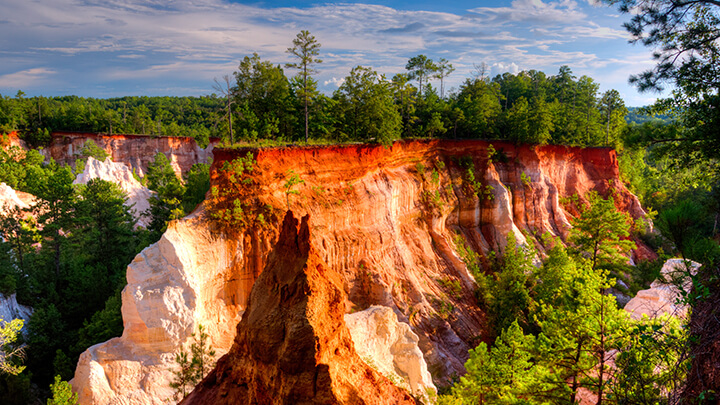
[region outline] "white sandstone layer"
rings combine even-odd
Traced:
[[[131,169],[125,164],[118,162],[113,162],[110,158],[100,161],[92,157],[88,157],[84,171],[77,176],[73,184],[86,184],[92,179],[97,178],[115,183],[119,185],[121,189],[127,193],[128,199],[125,204],[133,210],[133,215],[137,222],[137,226],[148,227],[150,220],[148,216],[141,215],[150,208],[149,202],[152,192],[133,177]]]
[[[0,183],[0,213],[6,213],[10,210],[17,206],[21,208],[29,208],[31,201],[31,196],[25,192],[20,194],[24,194],[25,198],[21,198],[15,190],[11,187],[4,183]]]
[[[5,323],[15,319],[24,319],[25,327],[33,312],[33,308],[17,303],[16,294],[11,294],[10,296],[6,296],[0,293],[0,319]]]
[[[235,257],[242,257],[241,246],[213,235],[200,211],[182,220],[170,223],[166,232],[159,241],[142,251],[127,268],[128,283],[122,294],[123,336],[88,348],[80,357],[72,384],[74,391],[78,393],[80,404],[94,405],[117,404],[130,405],[148,404],[161,405],[174,394],[169,385],[176,367],[175,354],[182,348],[188,349],[192,341],[191,334],[197,331],[198,325],[203,325],[209,337],[209,343],[216,351],[218,358],[230,349],[243,308],[237,304],[246,302],[245,296],[251,289],[234,279],[239,275],[232,275]]]
[[[345,322],[351,334],[358,355],[368,364],[390,379],[397,385],[407,389],[417,398],[422,398],[424,403],[429,403],[429,396],[435,393],[436,389],[421,350],[418,345],[419,339],[407,323],[399,322],[396,315],[391,308],[382,306],[372,306],[365,310],[345,315]]]
[[[680,297],[680,292],[674,283],[667,283],[673,280],[681,280],[684,291],[689,291],[691,287],[691,282],[688,276],[688,269],[693,275],[701,265],[697,262],[689,261],[690,269],[686,268],[685,261],[678,258],[666,260],[661,270],[661,275],[666,281],[656,280],[651,284],[650,289],[639,291],[633,299],[629,301],[624,308],[630,315],[633,319],[641,319],[643,315],[654,318],[664,315],[668,315],[684,317],[687,311],[687,307],[677,302]]]

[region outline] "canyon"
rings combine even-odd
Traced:
[[[213,186],[206,202],[188,217],[172,222],[160,241],[141,252],[127,269],[128,284],[122,294],[123,336],[92,347],[81,356],[72,385],[84,404],[120,404],[161,403],[172,394],[169,384],[175,352],[191,344],[191,334],[204,324],[219,355],[230,352],[236,337],[236,327],[256,292],[254,285],[274,259],[287,210],[297,217],[309,216],[307,238],[315,260],[333,275],[334,284],[343,294],[343,313],[356,313],[380,306],[389,309],[418,339],[408,338],[409,348],[415,343],[434,385],[443,386],[462,373],[469,349],[489,338],[486,315],[475,303],[476,284],[457,246],[460,242],[479,254],[482,265],[487,266],[492,251],[503,251],[509,235],[521,244],[534,246],[539,257],[545,256],[544,234],[565,240],[584,195],[590,191],[614,198],[616,206],[636,220],[646,215],[636,198],[624,187],[620,177],[614,149],[516,145],[508,142],[430,140],[397,142],[387,148],[379,145],[347,145],[265,148],[215,149],[210,181]],[[395,367],[395,371],[409,385],[423,375],[421,361],[409,368]],[[241,207],[241,212],[232,211],[235,227],[217,219],[218,213],[230,206]],[[640,242],[631,260],[652,257],[652,252]],[[117,152],[117,159],[131,167],[137,159],[126,152]],[[358,348],[379,337],[366,336],[351,345]],[[237,158],[244,158],[249,170],[237,172]],[[118,143],[117,148],[133,149]],[[237,329],[237,337],[247,333]]]
[[[138,175],[143,176],[147,169],[148,164],[152,162],[157,153],[164,153],[167,157],[178,175],[185,174],[195,163],[208,163],[212,158],[212,150],[220,141],[216,138],[211,138],[208,145],[204,148],[199,146],[194,138],[184,137],[156,136],[124,134],[104,135],[92,133],[56,131],[51,134],[51,144],[43,150],[46,157],[54,159],[59,164],[74,165],[85,143],[90,140],[106,152],[114,162],[122,162]]]

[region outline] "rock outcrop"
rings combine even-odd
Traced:
[[[150,217],[143,215],[150,207],[149,199],[152,195],[152,192],[135,179],[129,167],[123,163],[113,162],[110,158],[100,161],[92,157],[88,157],[83,173],[78,174],[73,184],[86,184],[92,179],[97,178],[118,184],[127,195],[126,205],[131,208],[138,225],[146,228],[150,222]]]
[[[681,283],[683,288],[687,293],[693,287],[688,272],[694,274],[701,265],[696,262],[675,258],[676,259],[668,259],[664,264],[661,270],[661,275],[664,280],[654,280],[649,289],[638,291],[635,297],[628,302],[624,308],[630,315],[633,319],[640,319],[645,315],[652,319],[664,315],[669,315],[684,318],[687,312],[687,307],[679,302],[681,295],[676,283]]]
[[[93,347],[81,357],[74,383],[83,404],[113,402],[91,398],[112,397],[115,403],[158,403],[165,399],[154,386],[167,390],[168,370],[177,350],[186,343],[198,323],[216,328],[209,331],[215,348],[223,347],[217,341],[232,342],[234,321],[245,306],[253,283],[268,263],[268,253],[275,247],[280,224],[277,213],[289,209],[313,217],[309,239],[320,261],[340,276],[342,288],[349,298],[347,312],[364,310],[375,304],[388,307],[419,337],[418,345],[436,385],[447,384],[453,374],[462,375],[469,350],[488,337],[485,315],[475,300],[476,284],[455,245],[458,238],[483,257],[492,250],[503,250],[508,233],[524,243],[534,244],[543,255],[543,233],[566,238],[571,217],[577,213],[574,194],[579,204],[590,189],[615,198],[616,206],[636,218],[645,215],[636,198],[625,189],[620,179],[615,152],[608,148],[579,148],[555,146],[530,147],[492,141],[496,153],[490,156],[490,142],[433,140],[396,143],[390,147],[367,145],[254,149],[215,149],[210,181],[218,187],[229,173],[221,170],[226,162],[249,154],[254,161],[248,192],[242,197],[255,199],[253,205],[265,207],[264,218],[252,218],[252,210],[243,210],[244,219],[256,225],[221,231],[199,211],[193,217],[172,223],[164,239],[138,256],[128,270],[129,285],[123,296],[124,337]],[[104,379],[112,394],[97,394],[88,379],[91,367]],[[211,322],[207,306],[198,302],[211,302],[223,320]],[[131,379],[113,371],[123,364],[134,364]],[[305,182],[286,188],[290,169]],[[137,270],[152,261],[152,271]],[[163,367],[165,377],[157,377]]]
[[[8,322],[14,319],[23,319],[26,323],[29,319],[33,312],[33,308],[17,303],[16,294],[12,294],[8,296],[0,293],[0,319],[1,321],[0,326],[6,322]]]
[[[193,331],[197,331],[198,325],[203,325],[210,336],[209,342],[221,356],[231,347],[237,323],[240,319],[256,274],[247,274],[245,270],[254,268],[243,261],[244,244],[217,237],[202,218],[202,211],[182,220],[171,222],[167,231],[158,242],[143,250],[127,268],[128,283],[122,294],[123,335],[90,348],[81,355],[72,384],[82,404],[162,404],[174,394],[169,385],[175,365],[175,353],[184,347],[187,351]]]
[[[114,162],[120,162],[125,164],[135,171],[138,175],[143,176],[147,169],[148,164],[154,160],[155,155],[159,152],[165,153],[178,174],[186,173],[195,163],[208,163],[212,158],[212,150],[220,140],[212,137],[209,144],[206,148],[201,148],[193,138],[187,137],[177,137],[119,134],[111,135],[105,135],[90,133],[56,131],[51,134],[52,138],[50,146],[45,149],[45,154],[61,164],[72,165],[79,156],[82,149],[88,140],[92,140],[97,146],[106,151]]]
[[[415,398],[420,399],[425,403],[432,403],[432,399],[437,391],[433,382],[422,353],[418,346],[419,339],[407,323],[398,322],[397,317],[391,308],[380,306],[372,306],[365,310],[345,315],[345,322],[350,332],[357,352],[363,360],[392,381],[397,385],[408,390]]]
[[[283,222],[279,239],[262,273],[253,286],[247,310],[237,328],[237,335],[232,350],[219,361],[216,367],[182,403],[191,404],[415,404],[414,400],[404,391],[391,384],[387,379],[364,363],[355,351],[352,339],[343,319],[346,307],[342,279],[320,259],[311,243],[308,216],[304,217],[299,227],[296,219],[289,210]]]
[[[0,213],[4,214],[18,206],[23,209],[29,208],[33,204],[34,198],[33,196],[27,193],[16,191],[11,187],[4,183],[0,183]]]

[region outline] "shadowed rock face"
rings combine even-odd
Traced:
[[[365,364],[356,353],[350,334],[343,320],[346,298],[339,275],[321,261],[311,244],[308,216],[304,216],[298,230],[298,222],[289,210],[283,222],[278,242],[270,255],[263,271],[253,286],[247,310],[238,326],[235,342],[229,353],[218,361],[217,366],[182,403],[189,404],[414,404],[412,397]]]

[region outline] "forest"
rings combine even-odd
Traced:
[[[355,66],[333,94],[319,93],[313,74],[321,65],[319,43],[306,31],[301,32],[288,50],[298,61],[282,66],[254,54],[243,57],[236,71],[214,84],[215,94],[199,97],[131,97],[97,99],[74,96],[50,97],[0,96],[0,134],[16,131],[32,147],[47,146],[52,132],[60,130],[192,137],[205,146],[211,137],[223,138],[223,146],[356,142],[390,143],[396,140],[421,138],[504,139],[519,143],[609,147],[617,149],[622,178],[643,204],[661,234],[644,232],[614,211],[612,200],[589,195],[590,205],[582,207],[567,248],[558,242],[541,266],[532,265],[533,250],[511,244],[490,272],[479,268],[478,259],[459,239],[456,243],[478,284],[478,304],[487,309],[496,338],[493,344],[480,343],[472,352],[466,366],[468,373],[442,393],[440,403],[575,404],[579,387],[599,393],[599,403],[636,404],[672,403],[685,387],[696,349],[707,343],[702,336],[693,336],[690,327],[670,320],[627,323],[613,297],[605,293],[620,278],[635,292],[657,278],[664,258],[678,256],[704,264],[692,277],[694,288],[683,300],[693,308],[713,298],[718,286],[720,195],[718,164],[720,149],[720,74],[717,70],[717,15],[711,1],[675,7],[668,1],[605,0],[625,13],[635,13],[627,28],[637,42],[660,46],[656,67],[631,78],[642,90],[671,86],[674,92],[650,107],[628,109],[616,90],[599,93],[599,83],[587,76],[576,77],[569,66],[562,66],[554,76],[533,70],[489,76],[483,63],[456,89],[445,89],[445,79],[455,71],[451,61],[419,55],[408,58],[406,71],[389,78],[370,67]],[[153,192],[148,229],[136,228],[121,190],[111,183],[95,180],[82,187],[72,186],[78,169],[46,162],[37,149],[22,153],[12,147],[0,151],[0,182],[38,197],[33,220],[18,209],[0,216],[0,291],[35,309],[24,336],[11,335],[27,346],[25,357],[8,357],[11,368],[0,376],[0,403],[12,404],[28,403],[54,395],[46,388],[57,379],[70,380],[78,357],[87,347],[121,334],[120,292],[125,284],[125,267],[140,250],[159,239],[169,221],[193,211],[209,189],[209,165],[197,165],[182,179],[175,175],[165,155],[159,154],[142,180]],[[658,261],[628,266],[623,259],[631,231],[660,255]],[[708,388],[692,393],[691,403],[714,403],[717,394]],[[607,352],[621,350],[611,375],[604,373]],[[103,151],[89,144],[82,156],[103,159]],[[690,51],[693,56],[678,62],[675,56]]]

